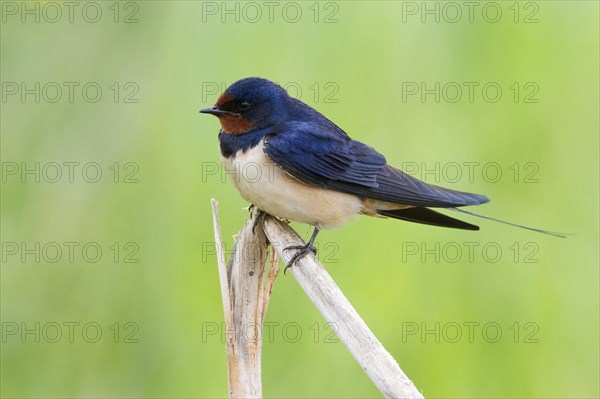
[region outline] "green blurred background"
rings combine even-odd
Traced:
[[[599,394],[598,152],[599,122],[598,2],[578,1],[476,3],[471,22],[468,7],[460,4],[461,18],[447,3],[372,1],[274,3],[271,21],[265,3],[173,1],[107,2],[88,8],[76,1],[71,23],[65,3],[3,2],[1,35],[2,139],[1,395],[8,398],[73,397],[222,397],[227,395],[226,354],[221,334],[222,310],[212,231],[210,197],[219,199],[223,233],[229,248],[247,216],[244,200],[218,171],[217,120],[196,112],[214,103],[220,90],[240,78],[259,75],[289,86],[300,98],[332,119],[352,136],[381,150],[392,164],[413,168],[417,177],[445,186],[488,195],[493,200],[477,212],[541,228],[575,233],[571,238],[561,239],[469,217],[463,219],[480,224],[481,232],[467,232],[361,217],[340,230],[323,232],[319,238],[320,258],[364,319],[427,398],[597,398]],[[277,279],[267,319],[274,331],[263,347],[263,391],[265,397],[379,397],[378,392],[341,343],[333,342],[322,318],[290,275]],[[425,82],[430,90],[440,81],[440,101],[405,92]],[[482,86],[493,81],[503,94],[495,103],[482,94]],[[464,81],[478,84],[471,102]],[[72,183],[64,162],[75,162]],[[456,84],[464,89],[462,97],[453,103]],[[439,9],[439,22],[422,8]],[[75,82],[72,103],[65,82]],[[293,225],[307,239],[309,227]],[[475,163],[472,179],[464,163]],[[454,178],[454,162],[461,166],[459,178]],[[92,103],[98,85],[103,95]],[[439,175],[420,172],[438,167]],[[53,183],[58,163],[62,176]],[[56,84],[64,90],[56,102]]]

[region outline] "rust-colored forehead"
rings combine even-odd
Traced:
[[[223,92],[217,100],[215,104],[216,107],[219,108],[225,104],[233,100],[233,97],[226,91],[224,92]]]

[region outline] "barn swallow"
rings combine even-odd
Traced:
[[[222,93],[213,107],[203,109],[199,112],[217,116],[221,125],[219,135],[220,151],[225,168],[243,198],[265,213],[284,219],[314,226],[312,236],[306,245],[285,248],[298,250],[287,265],[286,269],[310,252],[316,253],[314,242],[320,230],[340,227],[357,214],[398,219],[430,225],[469,230],[479,230],[478,226],[439,213],[429,208],[444,208],[556,236],[561,234],[519,225],[458,209],[465,206],[480,205],[490,201],[486,196],[443,188],[423,182],[388,164],[384,156],[368,145],[352,139],[338,126],[310,106],[288,95],[285,89],[273,82],[260,78],[245,78],[234,83]]]

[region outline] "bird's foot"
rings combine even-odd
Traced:
[[[312,253],[316,255],[317,251],[316,247],[313,244],[313,242],[309,242],[308,244],[304,245],[299,245],[289,246],[283,249],[285,250],[298,250],[289,261],[284,270],[284,276],[288,268],[292,267],[294,263],[305,256],[309,253]]]
[[[252,228],[252,233],[255,234],[256,234],[255,230],[257,226],[260,222],[261,225],[263,223],[267,213],[257,208],[256,215],[256,219],[255,217],[254,222]],[[254,208],[254,205],[251,205],[252,208]],[[252,215],[252,210],[251,213]]]

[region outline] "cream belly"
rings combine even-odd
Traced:
[[[317,225],[321,228],[328,229],[339,227],[348,221],[353,215],[361,213],[363,207],[361,199],[356,196],[310,186],[299,181],[284,171],[281,167],[269,160],[263,150],[263,142],[245,152],[240,151],[230,158],[223,158],[225,168],[243,198],[250,202],[260,209],[272,215],[289,220],[313,225]]]

